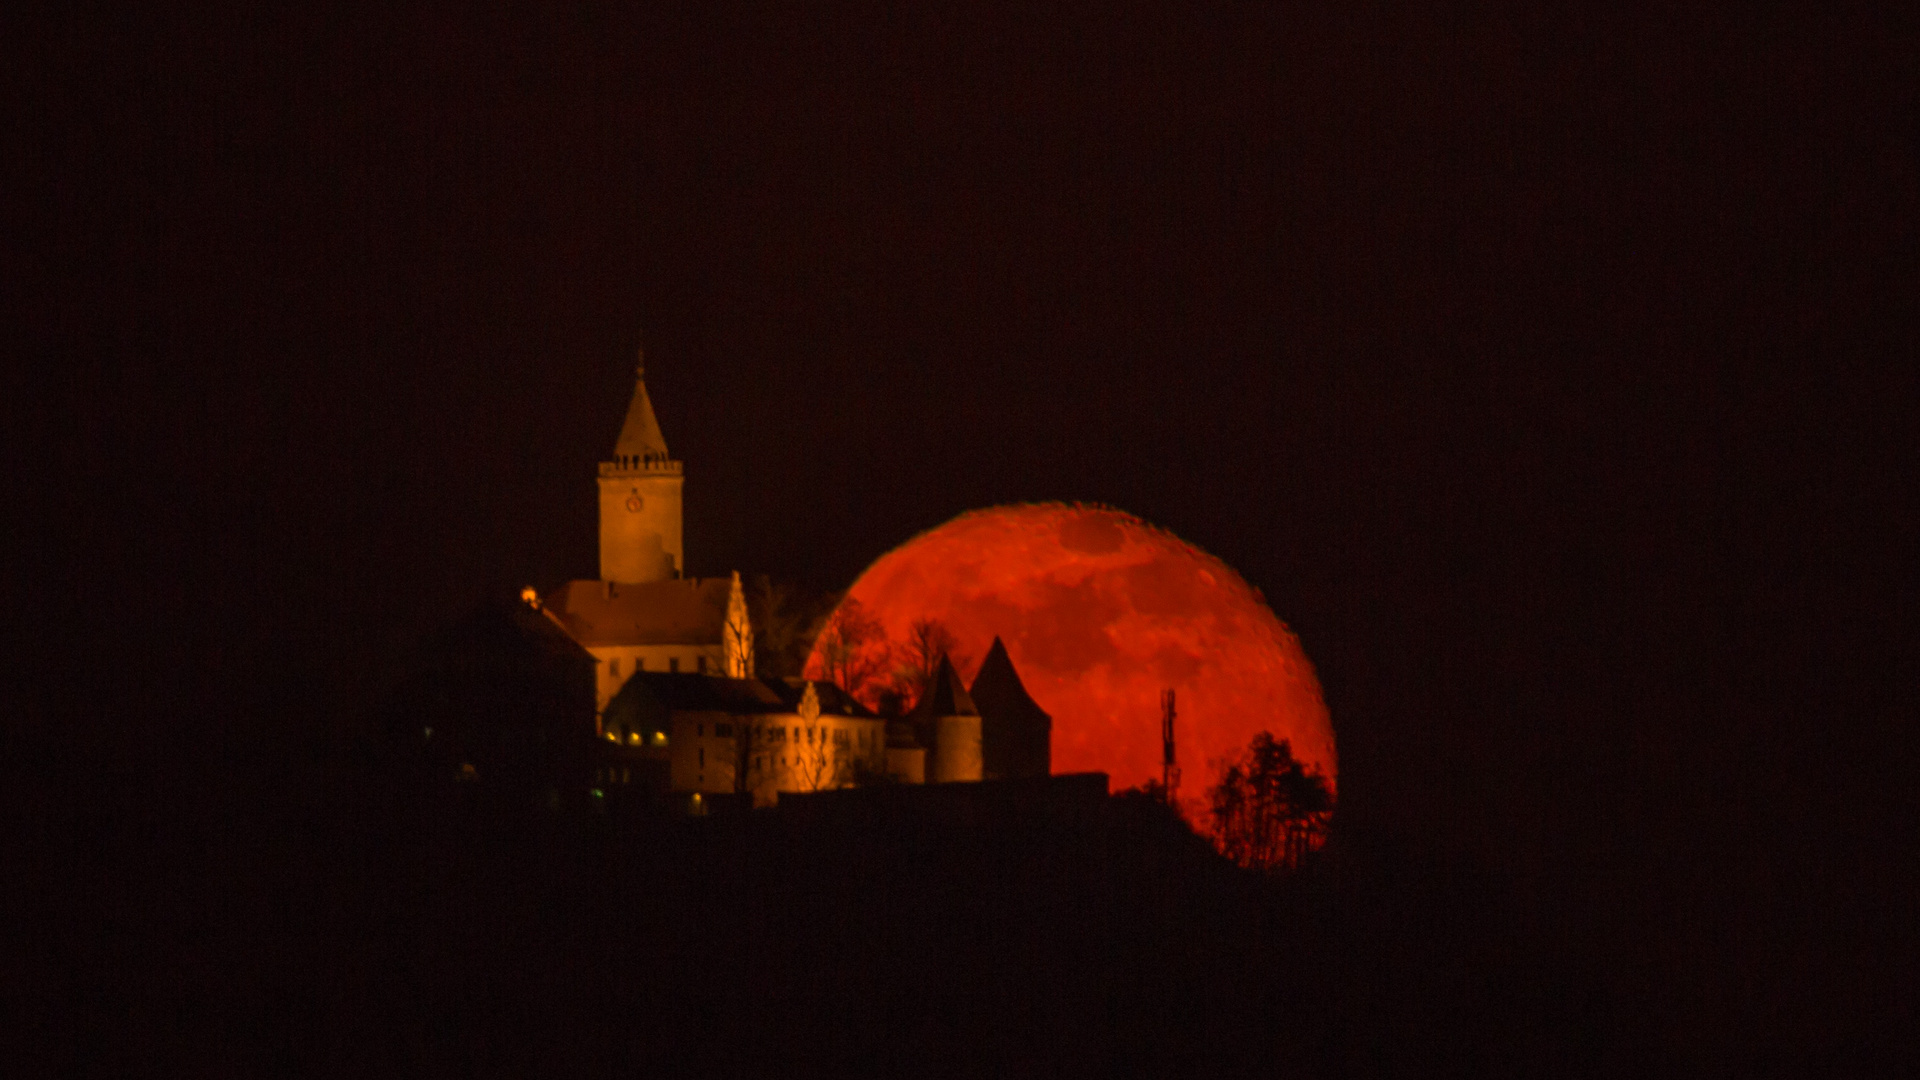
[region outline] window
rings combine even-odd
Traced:
[[[844,729],[835,729],[833,732],[833,741],[835,745],[841,746],[845,746],[849,744],[849,733]]]
[[[698,751],[698,765],[702,768],[704,768],[704,748],[700,748]]]
[[[697,658],[697,669],[699,673],[706,674],[708,670],[708,658],[703,655]]]
[[[733,736],[733,728],[731,724],[716,724],[716,736],[723,738],[729,738]]]
[[[645,661],[644,657],[634,656],[633,670],[635,673],[645,670]]]
[[[680,666],[679,658],[675,657],[670,657],[668,661],[668,668],[669,672],[675,673],[679,672]]]
[[[620,675],[620,658],[614,657],[609,662],[609,666],[608,670],[611,677],[617,679]]]

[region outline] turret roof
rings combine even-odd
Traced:
[[[940,666],[931,684],[908,718],[918,721],[934,717],[978,715],[978,709],[956,673],[949,658],[943,655]]]
[[[655,455],[662,458],[668,457],[668,451],[644,383],[644,355],[636,369],[635,388],[624,423],[616,443],[615,454],[619,456],[636,456]]]
[[[1000,637],[996,635],[976,676],[970,692],[975,702],[996,713],[1049,721],[1050,717],[1032,698],[1025,688]]]

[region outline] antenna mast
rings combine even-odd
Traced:
[[[1175,796],[1180,780],[1180,770],[1177,762],[1175,738],[1175,692],[1170,688],[1163,691],[1161,698],[1162,714],[1163,765],[1162,792],[1168,806],[1176,805]]]

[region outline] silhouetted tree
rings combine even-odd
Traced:
[[[957,653],[957,638],[945,624],[934,618],[919,618],[911,624],[905,640],[895,650],[894,688],[900,699],[901,712],[911,711],[925,693],[938,670],[942,657],[948,658],[957,668],[965,666],[967,658]]]
[[[882,625],[855,598],[847,597],[835,610],[825,623],[814,643],[813,653],[819,660],[821,678],[836,685],[848,694],[864,701],[875,696],[879,688],[878,679],[889,670],[892,650]]]
[[[816,637],[841,597],[833,593],[822,593],[759,573],[745,592],[755,638],[755,669],[760,676],[773,678],[798,676],[802,673]]]
[[[1322,842],[1334,802],[1324,775],[1294,759],[1289,742],[1262,731],[1254,737],[1245,756],[1226,767],[1219,783],[1209,790],[1209,809],[1215,840],[1224,854],[1243,867],[1258,870],[1292,869]]]

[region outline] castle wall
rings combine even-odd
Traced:
[[[917,785],[926,783],[925,769],[926,751],[919,747],[891,747],[886,750],[886,773],[900,783]]]
[[[934,783],[976,781],[983,778],[982,737],[981,717],[977,715],[938,716],[934,721],[933,775],[930,779]]]
[[[737,760],[744,752],[756,803],[771,803],[780,792],[828,790],[852,784],[856,769],[863,767],[878,772],[886,768],[884,722],[874,719],[823,714],[810,722],[794,712],[743,716],[725,713],[685,711],[672,714],[670,785],[673,791],[724,794],[734,792]],[[742,739],[741,726],[753,724],[753,734]]]

